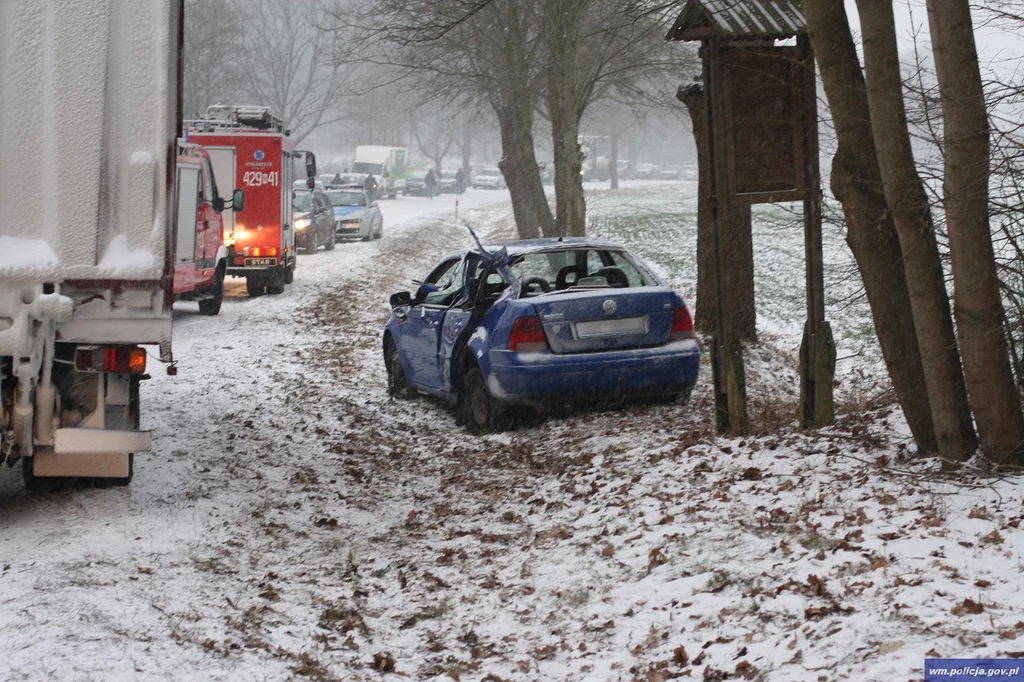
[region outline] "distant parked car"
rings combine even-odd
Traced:
[[[293,190],[308,190],[307,180],[297,180],[293,182]],[[322,181],[314,177],[314,188],[321,191],[325,191],[326,187]]]
[[[425,179],[428,171],[415,171],[407,176],[405,186],[403,190],[403,195],[426,196],[427,193]]]
[[[511,406],[646,397],[668,400],[688,397],[697,379],[700,354],[690,314],[681,296],[661,281],[642,261],[618,244],[586,238],[528,240],[460,251],[444,258],[424,279],[415,292],[399,292],[390,297],[392,312],[383,335],[383,350],[390,395],[403,398],[418,390],[456,403],[458,415],[469,431],[476,433],[504,428]]]
[[[438,183],[438,189],[439,193],[456,193],[457,190],[456,181],[457,170],[442,170],[440,173],[440,177]]]
[[[333,212],[331,203],[324,191],[317,189],[298,189],[293,191],[292,199],[296,244],[308,254],[315,254],[322,244],[326,250],[333,250],[335,245]]]
[[[501,171],[497,168],[484,168],[474,178],[472,183],[474,188],[502,189],[506,187],[505,181]]]
[[[636,165],[636,177],[639,179],[658,179],[658,169],[654,164],[648,163],[642,163]]]
[[[699,173],[698,166],[694,165],[686,165],[683,169],[682,179],[688,181],[697,181],[699,178]]]
[[[329,173],[325,174],[316,175],[316,179],[326,188],[336,185],[342,184],[342,180],[339,174],[332,174]]]
[[[338,182],[335,183],[335,186],[349,186],[356,185],[363,186],[368,175],[364,173],[350,173],[343,173],[338,176]]]
[[[326,194],[333,207],[335,240],[359,238],[366,242],[372,239],[380,239],[383,235],[383,218],[377,201],[371,198],[360,184],[330,189]]]
[[[670,166],[661,170],[658,177],[662,180],[681,180],[683,176],[683,169],[679,166]]]
[[[616,163],[616,172],[618,180],[634,180],[637,176],[636,169],[631,162],[624,160],[618,160]]]

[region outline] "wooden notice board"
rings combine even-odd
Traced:
[[[804,161],[804,125],[807,118],[801,107],[800,52],[797,47],[759,46],[723,46],[719,52],[721,62],[718,66],[723,91],[718,94],[726,101],[716,109],[724,114],[726,167],[729,194],[744,203],[763,203],[804,200],[806,184]]]

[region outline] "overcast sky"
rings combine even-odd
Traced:
[[[1018,70],[1024,50],[1024,38],[1005,27],[1001,28],[992,25],[987,14],[976,9],[972,14],[976,30],[976,43],[983,68],[990,68],[1004,73]],[[921,56],[931,62],[928,22],[924,0],[893,0],[897,31],[903,61],[912,61],[914,37],[918,37]],[[859,44],[859,20],[855,0],[846,0],[847,11],[851,27]]]

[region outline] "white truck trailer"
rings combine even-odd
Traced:
[[[150,433],[140,430],[139,385],[146,375],[147,344],[162,362],[170,363],[174,227],[176,138],[180,119],[180,0],[3,0],[0,4],[0,465],[21,462],[27,485],[52,477],[98,477],[120,485],[132,480],[132,453],[150,451]],[[195,222],[195,211],[183,211],[182,220]]]
[[[365,145],[356,147],[353,164],[352,172],[365,175],[372,174],[378,183],[377,198],[387,197],[394,200],[404,188],[408,171],[408,154],[405,148],[382,146]]]

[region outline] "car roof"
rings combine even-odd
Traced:
[[[610,241],[586,237],[572,237],[570,238],[542,238],[527,240],[517,240],[493,244],[484,246],[489,249],[505,248],[511,254],[518,254],[549,250],[571,250],[584,247],[624,249],[623,245]]]
[[[587,237],[577,237],[573,238],[542,238],[527,240],[518,240],[485,244],[484,249],[493,252],[505,247],[509,255],[521,255],[534,252],[558,250],[573,250],[581,248],[599,248],[617,250],[627,250],[625,246],[615,242]],[[446,255],[445,260],[472,252],[479,253],[479,248],[468,248]]]

